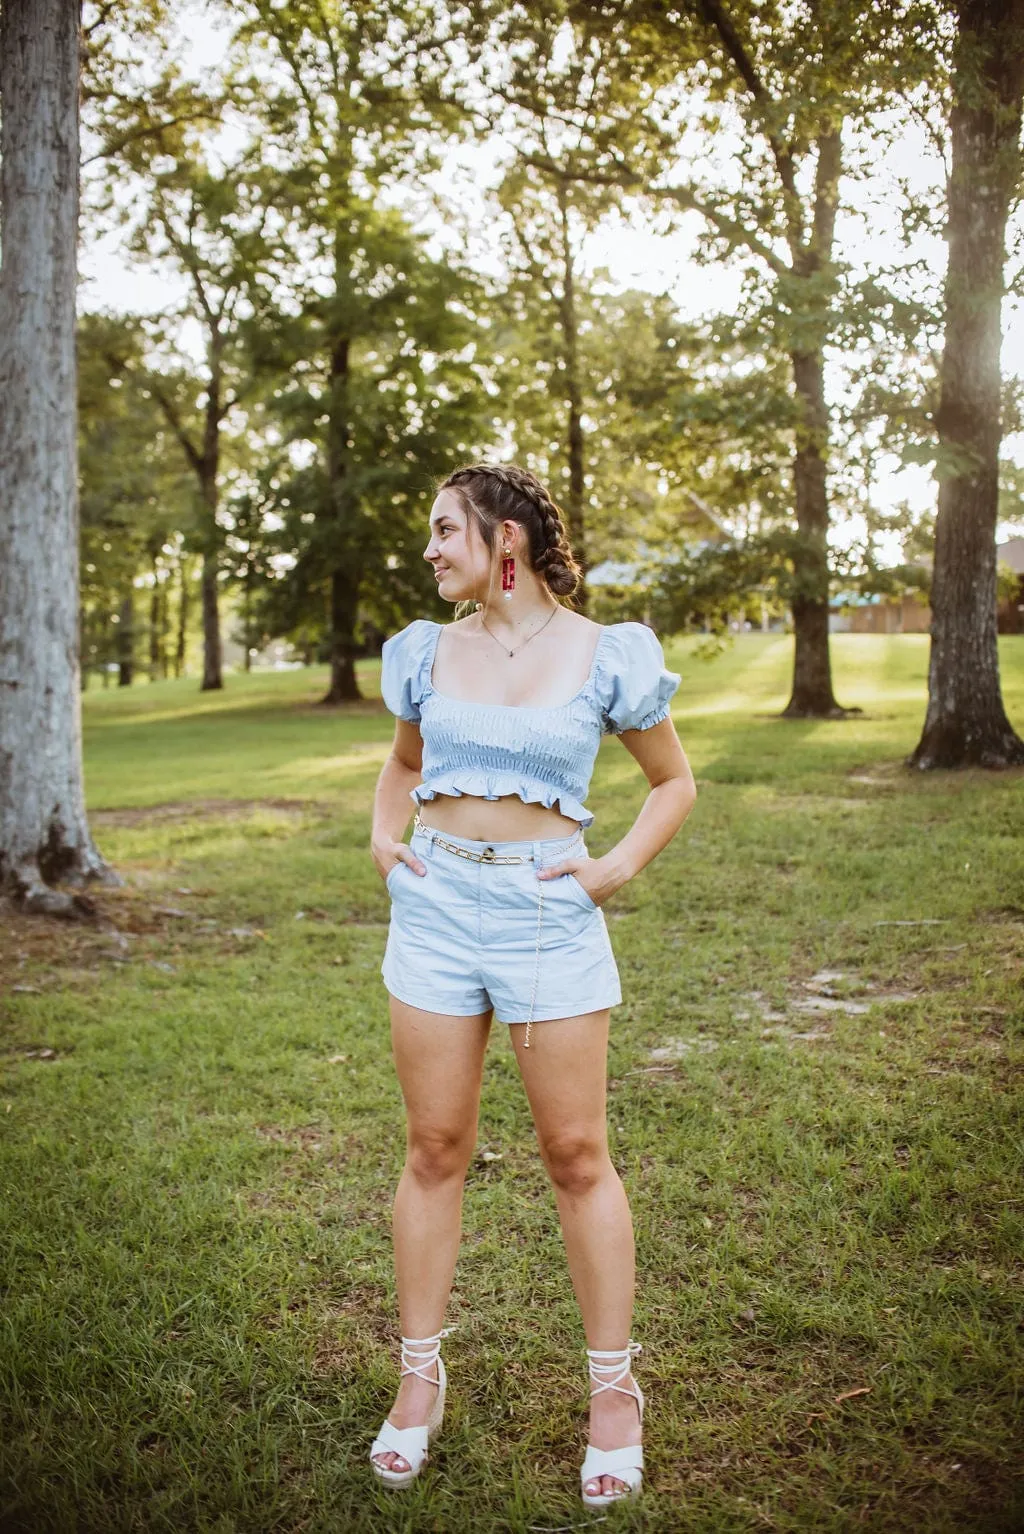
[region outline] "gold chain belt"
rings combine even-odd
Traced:
[[[497,854],[489,846],[482,852],[474,852],[448,840],[433,828],[425,825],[417,815],[414,819],[414,832],[419,831],[428,836],[438,845],[448,852],[474,862],[483,862],[491,864],[522,864],[533,861],[532,854],[519,855],[511,854]]]

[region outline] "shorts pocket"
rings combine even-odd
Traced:
[[[403,860],[399,859],[393,866],[386,875],[385,884],[387,890],[391,893],[394,876],[403,865]]]
[[[600,908],[573,873],[568,873],[562,876],[568,883],[569,888],[573,890],[584,907],[589,910],[596,910]]]

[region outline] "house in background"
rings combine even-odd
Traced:
[[[697,548],[729,540],[732,536],[727,526],[713,509],[693,491],[686,491],[688,505],[679,512],[677,522],[679,540]],[[591,586],[606,587],[650,584],[651,575],[641,575],[641,563],[657,562],[665,557],[664,551],[637,539],[635,547],[639,559],[635,562],[607,559],[591,567],[587,574],[587,584]]]
[[[996,546],[997,560],[1011,569],[1017,577],[1017,589],[1015,594],[1001,601],[997,609],[997,626],[1001,634],[1024,634],[1024,537],[1016,537]]]
[[[930,633],[931,611],[925,592],[912,590],[901,596],[866,595],[853,591],[841,591],[829,600],[829,631],[886,634]],[[999,602],[997,612],[998,633],[1024,634],[1024,537],[1014,537],[996,546],[997,560],[1017,574],[1017,591]],[[639,540],[635,547],[639,557],[636,562],[606,559],[588,570],[587,583],[595,587],[618,587],[649,583],[652,577],[641,573],[641,561],[648,562],[664,557],[663,551]],[[680,533],[694,548],[727,541],[733,536],[724,521],[692,490],[687,493],[690,506],[679,518]],[[931,566],[929,555],[918,562]],[[773,621],[771,628],[781,626]]]
[[[915,591],[900,597],[868,595],[847,591],[838,593],[830,602],[830,631],[869,633],[921,633],[930,631],[931,613],[925,593]],[[1024,633],[1024,537],[1016,537],[996,546],[997,562],[1010,567],[1017,576],[1017,589],[1013,595],[999,601],[997,609],[997,631],[1004,634]],[[929,557],[919,560],[930,567],[931,561]]]
[[[838,593],[829,600],[829,632],[844,632],[890,634],[930,632],[931,610],[923,593],[916,592],[900,597],[868,595],[848,591]]]

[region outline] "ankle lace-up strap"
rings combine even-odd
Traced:
[[[452,1328],[444,1328],[439,1333],[427,1338],[420,1339],[401,1337],[402,1355],[400,1372],[401,1376],[411,1373],[415,1374],[433,1384],[439,1383],[428,1372],[436,1363],[439,1357],[441,1340],[449,1335]]]
[[[606,1390],[613,1390],[626,1395],[635,1400],[637,1396],[636,1390],[623,1387],[619,1382],[630,1374],[632,1358],[642,1351],[642,1344],[630,1339],[625,1348],[616,1350],[599,1350],[587,1349],[590,1378],[594,1385],[590,1392],[591,1397]],[[600,1377],[617,1370],[614,1379],[605,1379]]]

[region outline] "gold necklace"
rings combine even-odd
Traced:
[[[486,623],[480,609],[480,620],[482,625],[488,633],[502,648],[507,650],[507,654],[511,658],[517,653],[548,625],[561,605],[556,603],[548,617],[538,629],[514,649],[507,649],[506,645],[495,636]]]

